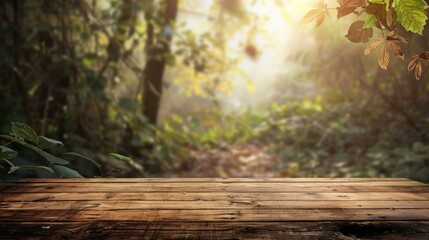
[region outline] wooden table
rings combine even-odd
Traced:
[[[319,179],[315,178],[297,179],[235,179],[31,179],[15,182],[0,182],[0,239],[106,239],[268,239],[366,239],[429,239],[429,186],[421,183],[405,179]]]

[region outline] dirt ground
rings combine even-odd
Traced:
[[[171,177],[282,177],[282,175],[275,167],[278,160],[272,155],[268,153],[268,146],[259,146],[247,143],[245,144],[234,144],[226,147],[220,148],[189,149],[189,154],[187,158],[183,159],[177,167],[165,174]]]

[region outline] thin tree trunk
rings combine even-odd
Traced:
[[[147,43],[152,43],[152,44],[148,45],[147,61],[144,74],[143,95],[142,103],[143,105],[143,113],[148,119],[151,124],[156,125],[158,119],[158,115],[162,93],[163,77],[166,63],[165,56],[171,51],[169,50],[172,37],[172,33],[167,35],[164,40],[157,40],[155,44],[153,44],[153,34],[150,30],[154,27],[150,21],[147,21],[148,29]],[[161,30],[164,31],[165,28],[171,26],[174,22],[176,18],[178,7],[178,0],[169,0],[165,2],[164,23]]]
[[[25,114],[27,122],[30,124],[31,119],[29,115],[30,114],[29,103],[29,98],[26,87],[21,75],[19,74],[20,68],[20,55],[21,41],[20,33],[21,29],[21,11],[22,5],[20,0],[14,0],[12,5],[13,11],[13,35],[14,53],[13,57],[14,67],[16,68],[15,77],[15,82],[17,83],[21,98],[23,107]]]

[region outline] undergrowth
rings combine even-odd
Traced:
[[[274,103],[265,111],[261,113],[255,113],[248,109],[234,114],[225,115],[218,113],[214,113],[205,118],[189,117],[185,118],[174,116],[166,120],[158,133],[160,143],[167,145],[170,150],[170,161],[186,157],[189,148],[205,149],[226,147],[236,143],[248,143],[269,146],[269,153],[280,159],[276,170],[290,177],[404,177],[426,182],[429,182],[429,145],[424,143],[421,133],[415,132],[404,124],[402,119],[385,112],[374,112],[370,116],[360,108],[352,106],[351,102],[332,105],[319,99],[308,100],[302,101],[295,101],[280,105]]]

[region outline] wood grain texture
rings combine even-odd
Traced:
[[[83,182],[79,179],[70,178],[66,179],[50,178],[34,178],[32,179],[24,179],[17,182],[12,182],[17,184],[24,183],[50,183],[55,182],[59,183],[74,182],[83,183],[81,184],[96,182],[115,182],[119,183],[121,182],[126,183],[135,182],[140,183],[155,182],[159,183],[166,182],[171,182],[186,183],[191,182],[193,183],[198,182],[202,183],[223,182],[221,183],[236,182],[242,183],[249,182],[263,182],[261,183],[274,182],[286,183],[295,182],[313,182],[318,183],[323,182],[327,182],[331,183],[336,182],[370,182],[403,181],[410,182],[410,180],[405,178],[179,178],[181,179],[175,178],[95,178],[87,179]]]
[[[259,209],[335,209],[339,208],[344,209],[357,209],[380,208],[384,208],[388,206],[392,209],[429,209],[429,201],[341,201],[337,200],[333,201],[320,201],[316,200],[312,202],[291,200],[285,201],[246,200],[240,200],[221,201],[193,201],[192,205],[187,201],[96,201],[78,201],[45,202],[41,201],[33,202],[4,202],[0,203],[0,210],[19,210],[23,209],[30,210],[65,210],[73,208],[77,208],[82,210],[89,209],[93,211],[122,210],[140,210],[144,209],[155,210],[191,210],[195,209],[208,210],[248,209],[252,207]]]
[[[198,239],[429,239],[429,186],[421,183],[405,179],[367,179],[325,179],[315,178],[293,179],[220,179],[190,178],[186,179],[28,179],[16,182],[0,182],[0,239]]]
[[[418,224],[401,221],[391,222],[387,221],[355,222],[350,221],[322,222],[238,222],[140,222],[136,221],[128,222],[124,221],[116,222],[99,221],[101,222],[29,222],[22,223],[18,232],[10,222],[0,222],[0,232],[5,234],[3,239],[118,239],[122,238],[131,239],[353,239],[352,235],[364,239],[425,239],[429,231],[429,222],[419,222]]]
[[[108,192],[110,193],[98,192],[44,193],[10,193],[0,192],[0,202],[26,202],[49,201],[138,201],[142,200],[147,201],[210,201],[233,200],[258,201],[262,200],[269,201],[285,201],[289,200],[296,201],[315,201],[319,200],[328,201],[336,200],[351,201],[406,201],[410,200],[419,201],[424,201],[429,199],[429,193],[411,192],[372,192],[346,193],[342,192],[338,193],[334,192],[295,192],[268,194],[255,192],[251,193],[247,192],[243,193],[219,192],[135,192],[128,193],[124,192]]]

